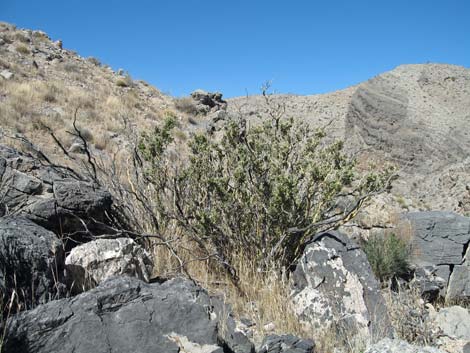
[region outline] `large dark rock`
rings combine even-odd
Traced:
[[[292,335],[284,335],[280,336],[276,335],[272,335],[265,337],[257,353],[313,353],[314,351],[315,345],[313,341],[301,339]]]
[[[409,222],[412,235],[412,252],[411,263],[415,268],[416,276],[424,294],[431,297],[442,296],[450,300],[470,298],[470,262],[465,259],[465,255],[468,250],[470,242],[470,218],[450,212],[433,211],[431,212],[416,212],[404,214],[403,218]]]
[[[293,275],[294,282],[292,299],[294,304],[294,309],[302,323],[312,328],[319,333],[330,328],[337,329],[339,333],[346,331],[353,335],[380,337],[390,335],[392,330],[384,300],[380,292],[378,283],[373,274],[364,252],[344,234],[332,231],[316,235],[306,248],[298,263]]]
[[[22,309],[31,307],[37,304],[44,303],[57,297],[63,291],[64,287],[61,283],[63,279],[64,261],[64,254],[61,241],[51,232],[25,218],[12,216],[0,219],[0,289],[8,301],[14,290],[16,294],[16,302],[20,304]]]
[[[47,163],[38,158],[23,154],[11,148],[0,145],[0,198],[2,205],[3,213],[23,215],[49,230],[53,231],[60,236],[67,236],[67,240],[84,241],[89,233],[98,234],[106,231],[104,224],[108,223],[107,214],[111,214],[112,198],[109,192],[91,182],[86,180],[70,170]]]
[[[5,351],[11,353],[69,352],[82,353],[109,352],[167,353],[190,352],[213,353],[234,352],[222,337],[221,326],[224,322],[224,316],[213,310],[214,306],[212,300],[204,290],[187,280],[175,279],[160,283],[147,284],[135,278],[127,277],[115,277],[103,283],[99,287],[72,298],[54,301],[17,315],[8,321],[4,345]],[[249,351],[238,351],[249,353],[253,350],[252,345]]]

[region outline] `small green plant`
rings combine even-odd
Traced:
[[[384,283],[392,279],[401,277],[408,274],[410,270],[409,259],[411,251],[410,244],[393,233],[388,235],[386,234],[371,236],[365,244],[363,248],[374,273],[379,280]]]

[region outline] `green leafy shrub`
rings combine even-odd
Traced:
[[[352,217],[367,198],[382,189],[388,179],[388,173],[372,173],[361,176],[356,173],[355,162],[344,153],[342,141],[327,143],[325,131],[321,129],[313,129],[302,121],[276,114],[258,124],[249,127],[244,116],[227,122],[220,136],[197,134],[188,141],[189,158],[180,163],[169,160],[167,150],[173,140],[171,131],[175,124],[175,119],[168,119],[151,134],[144,134],[139,146],[143,159],[148,162],[147,177],[149,182],[157,191],[153,205],[157,210],[159,223],[162,230],[170,224],[179,229],[203,251],[199,258],[216,258],[229,272],[233,272],[232,257],[236,254],[255,262],[261,269],[274,262],[278,266],[288,266],[300,255],[307,240],[316,232],[336,227]]]
[[[401,277],[408,274],[410,270],[409,262],[409,258],[411,250],[409,243],[392,233],[389,235],[378,235],[370,237],[369,240],[365,243],[363,248],[374,273],[381,282],[385,282],[391,279]]]

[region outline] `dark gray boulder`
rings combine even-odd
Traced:
[[[4,345],[5,351],[11,353],[50,353],[67,352],[84,353],[107,352],[168,353],[189,352],[211,353],[234,352],[228,345],[224,345],[220,328],[224,321],[224,317],[216,313],[211,299],[205,291],[188,280],[175,279],[160,283],[148,284],[132,277],[115,277],[103,283],[99,287],[72,298],[57,300],[16,315],[8,321]]]
[[[315,346],[314,342],[310,340],[304,340],[292,335],[270,335],[265,337],[259,348],[258,353],[313,353]]]
[[[64,293],[63,277],[64,265],[64,254],[61,241],[51,232],[25,218],[11,216],[0,219],[0,289],[7,302],[14,290],[16,294],[16,302],[20,304],[20,309],[28,309],[35,305],[47,302]]]
[[[79,242],[85,241],[90,234],[101,234],[109,231],[105,225],[109,223],[108,215],[112,215],[112,199],[111,194],[91,181],[87,180],[69,169],[53,165],[43,160],[19,152],[11,148],[0,145],[0,200],[2,200],[2,213],[22,215],[62,237],[66,235],[69,241],[73,240]]]
[[[449,300],[462,299],[468,299],[470,295],[469,281],[470,277],[470,263],[466,260],[465,256],[470,244],[470,218],[450,212],[436,211],[429,212],[416,212],[404,214],[402,218],[409,222],[412,233],[412,251],[411,262],[415,269],[416,278],[421,287],[423,294],[430,297],[442,296]]]
[[[342,233],[332,231],[316,235],[307,246],[295,269],[293,276],[294,281],[292,298],[295,311],[301,322],[319,333],[332,328],[337,329],[340,334],[343,330],[349,332],[351,336],[360,335],[360,337],[382,337],[390,335],[393,331],[388,315],[384,300],[380,292],[379,284],[375,278],[364,252],[355,243]]]

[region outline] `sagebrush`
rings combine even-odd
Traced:
[[[228,270],[233,272],[232,255],[237,253],[255,262],[261,270],[274,263],[280,267],[288,266],[301,254],[305,242],[316,232],[338,226],[354,215],[357,210],[369,196],[383,189],[389,177],[389,172],[358,174],[354,160],[345,154],[342,141],[327,143],[325,129],[313,129],[307,124],[297,119],[285,117],[281,113],[251,126],[244,115],[229,120],[219,134],[211,135],[203,133],[196,134],[188,141],[189,159],[180,163],[170,159],[167,152],[173,140],[172,130],[176,124],[174,119],[167,119],[162,126],[157,126],[152,134],[144,134],[139,146],[143,159],[149,163],[146,174],[149,183],[158,191],[154,201],[161,229],[171,226],[180,228],[203,251],[201,256],[214,258]]]

